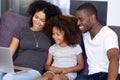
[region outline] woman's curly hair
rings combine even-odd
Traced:
[[[46,30],[46,34],[51,38],[52,38],[52,31],[53,27],[55,27],[61,31],[64,31],[64,39],[67,44],[71,46],[73,46],[80,43],[81,39],[81,32],[78,26],[77,25],[77,19],[74,17],[67,16],[63,15],[59,15],[59,16],[54,17],[47,21],[45,26]]]
[[[28,11],[30,18],[30,25],[32,26],[33,25],[32,20],[33,17],[35,13],[39,11],[43,11],[45,13],[46,17],[46,21],[52,17],[57,15],[61,15],[62,13],[59,7],[54,5],[49,2],[47,2],[43,0],[35,0],[35,1],[31,3],[28,9]]]

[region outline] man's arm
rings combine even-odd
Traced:
[[[118,75],[119,61],[119,50],[116,48],[112,48],[108,50],[107,53],[108,57],[110,64],[109,62],[108,75],[108,80],[116,80],[116,79]]]

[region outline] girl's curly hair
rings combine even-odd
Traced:
[[[77,19],[74,17],[67,16],[63,15],[59,15],[59,16],[54,17],[47,21],[45,26],[46,30],[46,34],[51,38],[52,38],[52,31],[53,27],[55,27],[61,31],[64,31],[65,35],[64,33],[64,39],[67,44],[71,46],[73,46],[80,43],[81,39],[81,32],[78,26],[77,25]]]

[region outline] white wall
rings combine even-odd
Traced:
[[[116,25],[120,26],[120,0],[109,0],[108,3],[108,7],[107,20],[107,25]]]
[[[107,18],[107,25],[113,25],[120,26],[120,7],[119,9],[120,5],[120,0],[83,0],[86,1],[108,1],[108,5]]]
[[[70,10],[70,0],[53,0],[53,4],[57,5],[58,6],[59,6],[63,13],[65,13],[69,14]]]
[[[83,0],[84,1],[108,1],[108,5],[107,18],[107,25],[115,25],[120,26],[120,19],[119,21],[120,17],[120,8],[119,10],[120,4],[120,0]],[[1,14],[1,0],[0,1],[0,16]],[[55,1],[59,1],[57,0],[47,0],[53,2]],[[11,1],[15,1],[13,2],[17,1],[18,3],[18,0],[9,0]],[[62,0],[60,0],[60,1],[61,1]],[[16,5],[17,5],[17,4],[16,3]],[[11,5],[10,4],[10,6],[11,6]],[[81,1],[82,1],[82,0],[81,0]]]
[[[119,10],[120,4],[120,0],[78,0],[81,1],[107,1],[108,3],[108,7],[107,11],[108,9],[107,14],[107,25],[113,25],[120,26],[120,19],[119,21],[120,17],[120,8]],[[57,1],[62,1],[60,0],[49,0],[47,1],[52,1],[54,3],[55,1],[59,2]],[[66,4],[68,4],[67,2]],[[57,5],[58,5],[58,4],[57,3]]]

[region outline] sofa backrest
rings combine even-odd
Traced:
[[[120,46],[120,26],[109,26],[114,32],[115,30],[115,32],[118,36],[118,44],[120,49]],[[119,54],[120,52],[120,51],[119,49]]]
[[[16,29],[17,28],[28,27],[29,25],[28,20],[29,22],[29,18],[24,16],[20,15],[17,13],[10,11],[5,12],[1,17],[0,24],[0,46],[7,47],[8,47],[11,41],[12,37],[13,34]]]

